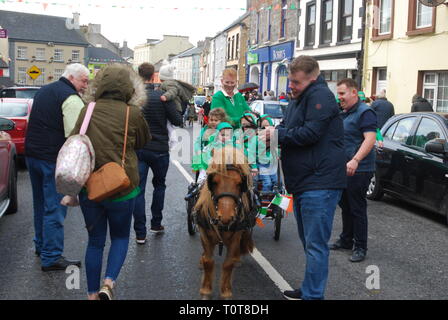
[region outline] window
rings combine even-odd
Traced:
[[[41,86],[45,84],[45,68],[40,68],[41,73],[38,78],[34,80],[33,84],[36,85],[37,85]]]
[[[59,79],[62,75],[64,73],[64,69],[55,69],[54,74],[54,79],[52,80],[59,80]]]
[[[393,35],[394,21],[394,10],[395,0],[374,0],[374,7],[373,20],[374,18],[373,27],[372,40],[375,41],[379,40],[392,39]]]
[[[27,59],[27,47],[22,46],[18,46],[17,55],[17,59]]]
[[[379,67],[374,67],[373,70],[372,92],[375,95],[379,94],[382,90],[386,90],[387,88],[388,81],[387,80],[388,75],[387,72],[387,68]]]
[[[228,40],[227,49],[227,60],[230,60],[231,58],[231,39],[229,36]]]
[[[72,62],[80,62],[80,50],[72,50],[72,56],[71,58]]]
[[[236,36],[236,40],[235,47],[236,45],[235,54],[235,59],[239,59],[240,52],[239,39],[240,35],[239,32]]]
[[[62,62],[64,61],[63,58],[63,49],[55,49],[54,54],[54,61],[58,62]]]
[[[429,101],[434,107],[434,111],[439,112],[448,112],[448,71],[444,71],[442,72],[428,72],[424,73],[423,78],[423,97]]]
[[[396,142],[406,144],[410,144],[412,139],[411,135],[411,131],[416,118],[414,117],[411,117],[400,120],[395,131],[393,135],[392,140]]]
[[[267,41],[270,41],[271,37],[271,14],[272,10],[266,10],[268,11],[267,18]]]
[[[339,41],[346,41],[352,39],[353,27],[353,0],[341,0],[340,3],[339,27]]]
[[[286,36],[286,14],[287,10],[283,8],[287,7],[287,0],[282,0],[281,8],[282,6],[281,13],[281,19],[280,34],[280,38],[282,38]]]
[[[393,135],[397,126],[399,122],[398,120],[397,122],[396,122],[387,129],[387,130],[383,136],[383,138],[388,140],[392,140]]]
[[[26,83],[27,75],[26,71],[27,71],[26,67],[19,67],[18,69],[18,73],[17,82],[18,84],[25,85]]]
[[[0,116],[3,117],[22,117],[27,116],[28,112],[28,104],[24,103],[6,102],[2,102],[0,105]]]
[[[256,33],[256,42],[258,45],[259,41],[259,33],[260,17],[260,12],[257,12],[257,18]]]
[[[320,43],[323,44],[328,44],[332,42],[332,35],[333,5],[333,0],[323,0],[322,3],[321,27],[321,38]]]
[[[306,38],[305,42],[306,46],[313,46],[315,42],[315,36],[316,10],[316,6],[314,2],[312,3],[307,4],[306,27],[306,33],[305,38]]]
[[[432,8],[424,5],[421,2],[417,1],[416,25],[417,28],[423,28],[428,27],[432,25]]]
[[[409,0],[408,28],[407,36],[411,36],[418,35],[428,33],[435,33],[436,11],[436,7],[429,7],[424,5],[417,0]]]
[[[45,48],[36,48],[36,60],[39,61],[44,61],[45,59]]]
[[[434,120],[427,118],[423,118],[419,125],[419,126],[414,137],[412,145],[422,148],[424,148],[425,144],[430,141],[434,139],[438,139],[440,138],[445,139],[443,132],[438,124]]]

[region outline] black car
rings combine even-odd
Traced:
[[[448,221],[448,113],[412,113],[396,115],[389,119],[381,130],[384,137],[384,148],[376,147],[376,171],[368,190],[367,197],[372,200],[380,200],[384,193],[388,194],[429,210],[436,212],[446,217]]]

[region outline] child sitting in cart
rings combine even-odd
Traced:
[[[278,181],[278,150],[271,150],[270,146],[266,146],[264,143],[259,141],[258,150],[258,164],[259,174],[258,178],[262,185],[262,192],[272,192],[274,185],[277,185]],[[266,115],[261,115],[258,122],[260,129],[264,129],[270,126],[274,126],[273,120],[270,116],[265,114]]]

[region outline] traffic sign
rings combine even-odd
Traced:
[[[28,68],[27,74],[34,80],[38,78],[41,74],[41,70],[37,67],[33,65],[29,70]]]

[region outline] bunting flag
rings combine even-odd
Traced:
[[[147,9],[170,10],[198,10],[202,11],[206,10],[210,11],[217,10],[223,10],[232,11],[230,10],[246,11],[246,8],[232,7],[191,7],[187,6],[183,7],[175,7],[153,6],[139,4],[135,5],[131,4],[127,5],[118,4],[116,0],[115,3],[106,4],[102,3],[101,4],[94,0],[91,0],[87,3],[85,2],[74,4],[67,1],[59,2],[47,2],[48,0],[43,1],[39,1],[35,0],[33,1],[15,0],[0,0],[0,4],[11,3],[42,5],[45,11],[50,6],[61,6],[68,7],[71,9],[75,6],[78,8],[84,6],[92,8],[103,8],[126,9],[133,9],[142,10]]]

